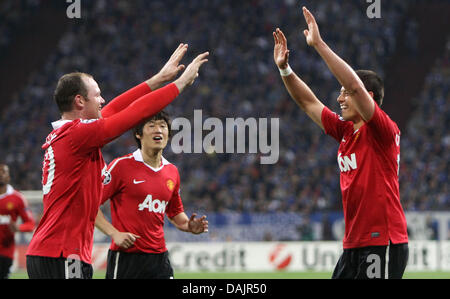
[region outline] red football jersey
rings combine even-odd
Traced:
[[[45,144],[41,147],[46,151],[43,163],[43,215],[30,243],[28,248],[27,255],[32,255],[50,257],[67,257],[71,255],[77,255],[82,261],[90,264],[93,244],[93,236],[95,220],[101,200],[103,173],[106,169],[106,164],[102,156],[100,148],[104,145],[104,119],[92,120],[77,120],[71,121],[59,121],[52,123],[54,129],[48,136]]]
[[[353,248],[382,245],[388,245],[390,241],[395,244],[408,242],[406,219],[400,201],[398,176],[400,156],[400,131],[395,123],[375,103],[375,110],[373,118],[355,132],[351,121],[345,121],[325,107],[322,113],[322,121],[326,134],[332,136],[340,143],[337,160],[340,171],[340,178],[345,224],[345,233],[343,244],[343,248]]]
[[[179,191],[180,187],[180,179],[177,167],[163,158],[161,166],[156,169],[143,162],[141,151],[137,150],[133,153],[116,159],[110,163],[105,178],[104,184],[103,203],[110,198],[112,225],[121,232],[129,232],[140,236],[131,248],[125,249],[119,247],[112,241],[110,250],[118,250],[130,252],[161,253],[167,251],[164,236],[164,214],[171,218],[185,211],[184,210]]]
[[[19,216],[23,223],[18,227],[20,232],[31,232],[34,228],[34,218],[28,208],[28,204],[25,198],[10,185],[7,185],[6,193],[0,195],[0,255],[12,259],[14,258],[15,243],[14,234],[9,227],[11,222],[17,222]]]

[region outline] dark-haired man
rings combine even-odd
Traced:
[[[54,96],[61,114],[61,120],[51,123],[54,129],[48,136],[43,146],[45,153],[42,176],[44,209],[42,218],[34,234],[27,251],[27,270],[30,278],[92,278],[93,271],[91,263],[94,225],[100,203],[103,186],[102,182],[106,166],[101,153],[102,147],[146,118],[157,113],[174,100],[187,86],[192,84],[197,76],[200,66],[207,61],[208,52],[200,54],[186,67],[179,64],[187,49],[187,45],[181,43],[159,73],[148,80],[117,97],[102,109],[104,103],[99,86],[92,76],[84,73],[73,73],[65,75],[58,81]],[[164,83],[174,80],[180,70],[184,70],[183,74],[172,83],[160,88]]]
[[[308,45],[314,47],[342,86],[338,100],[341,110],[341,118],[321,103],[308,86],[292,71],[288,64],[289,52],[284,34],[277,28],[273,34],[275,43],[274,50],[274,60],[279,69],[284,83],[291,96],[306,114],[329,135],[336,139],[340,144],[337,161],[341,173],[340,177],[345,223],[345,234],[343,242],[344,251],[335,268],[333,278],[361,279],[376,278],[385,278],[386,251],[389,246],[388,278],[402,278],[408,260],[408,241],[406,219],[400,202],[398,176],[400,151],[400,132],[397,126],[380,107],[382,103],[384,92],[382,80],[372,71],[355,71],[329,48],[321,38],[317,24],[312,14],[304,7],[303,12],[308,28],[304,33]]]
[[[33,216],[28,207],[28,203],[22,194],[13,188],[10,184],[10,175],[8,165],[0,163],[0,279],[5,279],[9,277],[10,269],[13,263],[15,247],[15,232],[32,232],[34,228],[35,224]],[[17,223],[19,216],[22,221],[21,225]]]
[[[110,163],[104,183],[103,203],[110,199],[112,223],[108,222],[100,209],[95,224],[100,230],[112,238],[111,246],[108,255],[106,279],[173,279],[173,270],[170,263],[164,237],[164,218],[166,214],[171,222],[179,230],[196,234],[208,231],[208,222],[205,215],[197,219],[194,212],[189,219],[185,213],[180,195],[180,178],[177,168],[162,156],[163,150],[167,145],[170,135],[170,121],[168,115],[163,111],[146,120],[134,128],[134,136],[139,147],[135,152],[116,159]]]

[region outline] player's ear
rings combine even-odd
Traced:
[[[141,135],[140,137],[139,133],[136,132],[135,134],[135,138],[141,140]]]
[[[374,93],[372,91],[368,91],[368,92],[372,99],[374,99]]]
[[[85,104],[85,100],[83,96],[79,95],[76,95],[74,98],[73,102],[73,106],[75,110],[82,110]]]

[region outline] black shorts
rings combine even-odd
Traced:
[[[108,250],[106,279],[173,279],[173,269],[170,263],[168,253],[167,251],[159,254],[145,253],[130,253]]]
[[[386,260],[388,260],[387,271],[387,279],[401,279],[404,273],[407,263],[409,254],[408,243],[402,244],[391,244],[388,246],[374,246],[348,249],[344,249],[343,253],[337,263],[332,276],[333,279],[386,279]],[[386,256],[388,247],[388,257]]]
[[[27,264],[27,272],[30,279],[92,279],[93,273],[93,266],[79,260],[62,257],[58,258],[35,256],[27,256],[26,260]]]
[[[8,279],[10,273],[10,269],[12,265],[13,261],[12,259],[4,256],[0,256],[0,279]]]

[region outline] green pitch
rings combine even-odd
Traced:
[[[251,272],[225,273],[212,273],[204,272],[202,273],[175,273],[175,279],[330,279],[331,275],[331,272],[266,272],[268,273],[258,272],[255,273]],[[404,276],[405,279],[450,279],[450,272],[407,272]],[[28,279],[26,272],[18,272],[10,275],[10,279]],[[94,279],[104,279],[105,275],[104,271],[98,271],[94,273]]]

